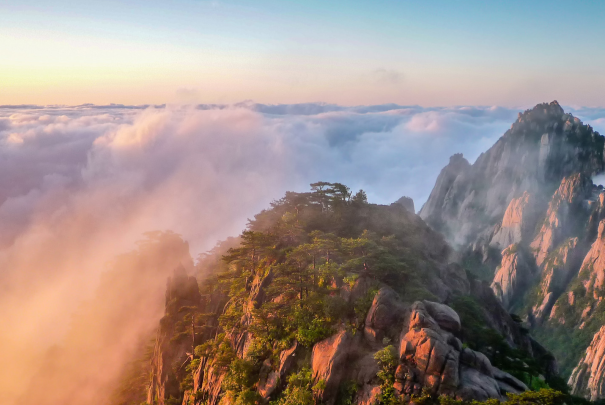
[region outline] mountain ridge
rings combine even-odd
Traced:
[[[591,342],[599,348],[598,330],[605,322],[601,314],[605,307],[601,305],[605,265],[602,261],[602,242],[605,194],[602,187],[594,185],[590,178],[604,171],[604,137],[577,118],[567,113],[555,101],[538,105],[522,113],[508,131],[472,165],[461,162],[462,156],[455,155],[439,176],[431,195],[419,213],[433,229],[439,230],[457,250],[458,260],[488,282],[504,306],[529,322],[533,332],[562,362],[564,375],[574,374],[568,379],[573,393],[582,393],[592,400],[603,398],[598,386],[603,383],[603,375],[596,369],[580,365],[605,360],[601,353],[593,350],[590,358],[583,359],[582,355]]]

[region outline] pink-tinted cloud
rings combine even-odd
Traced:
[[[406,194],[413,197],[418,208],[429,194],[439,170],[453,153],[462,152],[472,160],[489,147],[516,119],[516,110],[485,107],[425,108],[393,105],[348,107],[325,104],[283,105],[268,106],[249,102],[235,106],[168,107],[139,109],[126,106],[96,106],[0,109],[0,319],[14,327],[0,330],[0,361],[11,375],[0,375],[0,390],[17,398],[20,387],[11,376],[28,377],[37,357],[51,344],[60,343],[73,311],[93,293],[106,262],[117,254],[131,249],[146,230],[173,230],[190,242],[193,256],[210,247],[218,240],[240,232],[249,218],[288,190],[305,190],[310,182],[321,180],[343,182],[355,190],[365,188],[372,202],[389,203]],[[591,112],[595,124],[599,114]]]

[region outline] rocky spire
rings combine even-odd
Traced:
[[[488,232],[501,220],[511,200],[520,197],[527,191],[538,199],[549,198],[564,177],[579,173],[589,176],[602,172],[605,167],[603,156],[605,138],[570,114],[566,114],[557,102],[537,104],[534,108],[521,113],[508,131],[488,151],[483,153],[472,166],[459,155],[454,155],[438,177],[434,189],[419,215],[435,229],[442,231],[451,243],[457,246],[473,243],[483,232]]]
[[[572,394],[576,395],[583,396],[592,401],[605,397],[605,326],[603,326],[594,336],[592,341],[579,363],[573,371],[568,383],[571,389]]]

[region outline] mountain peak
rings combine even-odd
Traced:
[[[549,103],[539,103],[532,108],[518,114],[518,118],[513,127],[517,124],[524,122],[547,122],[558,121],[564,119],[565,112],[558,102],[555,100]]]

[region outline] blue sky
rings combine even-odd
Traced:
[[[247,99],[268,103],[324,101],[350,105],[392,102],[428,105],[494,105],[525,106],[555,98],[567,105],[602,105],[601,95],[605,89],[602,67],[605,62],[605,29],[601,22],[605,16],[605,2],[536,1],[528,2],[434,1],[332,1],[154,1],[7,1],[0,6],[0,103],[78,104],[83,103],[235,102]]]

